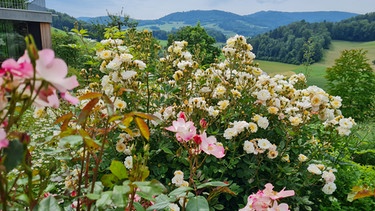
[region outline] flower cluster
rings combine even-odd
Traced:
[[[248,197],[248,201],[245,207],[239,210],[240,211],[286,211],[290,210],[288,204],[284,203],[278,204],[278,202],[277,201],[283,198],[287,197],[292,196],[295,194],[294,190],[284,190],[285,188],[283,189],[279,192],[273,190],[274,186],[270,183],[267,183],[264,190],[259,190],[256,194],[252,194]]]
[[[120,39],[107,39],[101,41],[102,47],[101,49],[97,51],[96,55],[102,62],[100,66],[100,72],[107,74],[102,77],[101,81],[101,85],[105,93],[110,97],[120,89],[136,89],[137,85],[134,83],[134,79],[137,75],[137,70],[143,70],[146,68],[146,64],[140,60],[134,60],[132,54],[130,54],[128,47],[124,45],[124,41]]]
[[[189,185],[189,183],[188,182],[184,180],[184,173],[180,170],[178,170],[174,172],[174,176],[171,181],[172,181],[172,184],[174,184],[178,187],[185,186],[183,187],[188,187]]]
[[[328,195],[332,194],[336,189],[336,185],[334,182],[336,178],[333,172],[337,171],[336,170],[328,167],[324,167],[326,166],[322,164],[310,164],[307,169],[309,172],[315,175],[321,175],[321,178],[324,180],[325,184],[322,189],[323,192]]]
[[[248,154],[253,154],[264,153],[267,149],[268,151],[267,156],[269,157],[267,158],[273,159],[277,157],[278,155],[278,153],[277,148],[275,144],[271,144],[267,139],[254,139],[250,141],[246,140],[243,147],[244,151]]]
[[[184,113],[180,112],[176,121],[173,121],[173,125],[166,128],[166,130],[177,133],[175,135],[177,140],[182,143],[189,143],[191,147],[190,150],[198,155],[202,151],[209,155],[213,155],[218,158],[221,158],[225,156],[224,149],[223,145],[219,142],[217,142],[217,139],[213,136],[206,137],[208,136],[204,130],[201,134],[198,134],[193,122],[191,121],[186,122],[186,117]]]

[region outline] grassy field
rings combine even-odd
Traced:
[[[336,59],[340,57],[342,51],[346,49],[362,49],[368,51],[367,56],[372,67],[375,71],[375,66],[372,62],[375,58],[375,41],[369,42],[358,42],[336,41],[332,41],[330,49],[325,51],[324,54],[323,60],[310,66],[308,70],[306,70],[306,67],[302,65],[294,65],[276,62],[265,61],[259,60],[255,61],[260,64],[260,68],[271,75],[278,74],[290,75],[294,73],[303,73],[307,75],[308,85],[315,85],[320,87],[326,89],[327,82],[324,77],[326,68],[334,65]]]

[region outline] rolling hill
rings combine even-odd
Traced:
[[[268,11],[263,11],[247,15],[240,15],[228,12],[216,10],[194,10],[192,11],[172,13],[156,20],[135,20],[139,23],[137,28],[145,29],[171,31],[179,28],[183,26],[195,25],[199,22],[202,27],[218,30],[227,36],[231,36],[235,34],[239,34],[250,37],[267,32],[280,26],[286,25],[293,22],[304,20],[308,22],[321,22],[325,21],[330,22],[337,22],[357,15],[359,14],[346,12],[332,11],[302,12],[290,12]],[[83,17],[77,19],[87,22],[98,22],[105,23],[108,18],[107,16],[93,18]]]

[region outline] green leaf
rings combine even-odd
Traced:
[[[135,204],[133,204],[136,210],[137,211],[145,211],[145,209],[140,203],[136,202],[133,203]]]
[[[58,202],[53,196],[48,196],[48,197],[43,199],[39,204],[38,211],[53,210],[57,210],[55,211],[63,210],[59,207]]]
[[[224,205],[220,204],[217,204],[214,206],[215,210],[223,210],[225,208]]]
[[[127,170],[123,163],[119,161],[113,160],[109,168],[110,168],[110,170],[117,178],[121,180],[124,179],[128,178]]]
[[[56,185],[54,184],[48,184],[44,191],[45,192],[49,192],[56,188]]]
[[[169,148],[163,147],[160,149],[162,150],[166,153],[170,155],[174,155],[176,154],[172,152]]]
[[[70,136],[66,136],[60,139],[59,146],[64,147],[68,147],[78,145],[82,143],[83,141],[83,140],[82,136],[78,135],[68,135]]]
[[[182,186],[178,188],[169,193],[169,196],[177,197],[183,195],[185,195],[187,191],[190,191],[194,189],[190,187],[188,187]]]
[[[127,204],[128,194],[130,191],[130,187],[128,186],[114,186],[113,191],[112,199],[114,204],[118,207],[125,207]]]
[[[140,190],[141,191],[137,191],[137,194],[143,198],[147,199],[148,200],[152,201],[156,200],[154,198],[155,195],[158,195],[166,191],[166,189],[163,184],[156,180],[151,180],[153,181],[139,182],[134,182],[133,184],[137,186]]]
[[[155,200],[156,200],[156,203],[153,205],[147,208],[147,211],[160,210],[162,210],[169,206],[169,205],[171,202],[168,196],[167,196],[163,194],[162,194],[158,196],[157,196]]]
[[[202,196],[195,196],[197,197],[190,198],[186,206],[186,211],[208,211],[210,210],[209,207],[207,200]]]
[[[93,200],[97,200],[102,196],[99,194],[88,193],[87,196],[89,199]]]
[[[219,181],[210,181],[212,182],[208,182],[197,186],[197,189],[199,189],[207,187],[221,187],[228,186],[229,184]]]
[[[118,177],[117,177],[113,174],[106,174],[102,176],[101,179],[102,184],[106,187],[112,188],[118,181]]]
[[[27,195],[28,194],[23,193],[25,194],[22,194],[16,197],[17,200],[22,201],[26,203],[29,203],[30,200],[29,199]]]
[[[96,182],[95,183],[94,188],[94,192],[95,194],[99,194],[103,191],[104,187],[102,183],[103,182],[98,181]]]
[[[23,145],[20,141],[16,140],[12,140],[14,141],[9,141],[9,143],[8,147],[3,149],[4,156],[2,157],[5,157],[4,164],[5,167],[7,172],[9,172],[13,169],[19,165],[24,158],[24,154],[25,150]]]
[[[100,197],[96,202],[96,206],[101,208],[102,207],[107,206],[105,205],[110,205],[112,202],[111,198],[112,196],[112,191],[105,191],[107,192],[103,192]]]

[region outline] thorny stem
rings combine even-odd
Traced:
[[[77,195],[80,196],[81,192],[81,185],[80,185],[82,181],[82,176],[84,165],[85,160],[84,157],[86,153],[86,146],[84,143],[83,148],[83,155],[84,155],[81,161],[81,166],[80,173],[78,175],[78,186]],[[76,210],[79,211],[80,209],[81,201],[79,197],[77,200],[77,205]]]
[[[7,195],[8,197],[7,193],[8,185],[6,175],[4,175],[6,177],[3,177],[3,175],[4,174],[0,173],[0,182],[1,180],[0,189],[0,194],[2,205],[3,203],[2,209],[3,211],[7,211]]]
[[[97,181],[99,166],[101,162],[102,158],[102,157],[104,153],[104,147],[107,140],[108,132],[108,121],[106,121],[105,127],[105,131],[101,146],[99,153],[99,155],[95,161],[95,166],[93,170],[93,179],[92,181],[90,193],[93,193],[94,191],[95,185],[96,179]],[[89,203],[88,210],[90,210],[91,206]]]
[[[135,200],[136,187],[133,187],[132,190],[130,198],[129,205],[126,207],[125,207],[124,211],[128,211],[127,210],[131,211],[133,208],[134,198]]]

